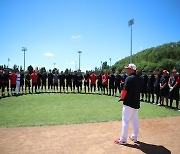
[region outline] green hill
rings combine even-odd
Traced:
[[[159,70],[166,69],[169,71],[170,71],[175,68],[179,71],[180,71],[180,41],[176,42],[173,42],[165,44],[160,46],[149,48],[137,53],[132,56],[133,63],[138,67],[138,70],[143,70],[141,69],[147,70],[151,69],[153,70],[157,68],[161,69]],[[113,70],[117,69],[121,70],[123,69],[125,65],[129,64],[130,58],[129,56],[115,63],[112,67]]]

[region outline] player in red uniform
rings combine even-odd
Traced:
[[[37,82],[38,76],[35,70],[34,70],[32,74],[31,73],[32,85],[32,94],[33,92],[33,87],[35,87],[35,94],[37,90]]]
[[[107,91],[107,95],[108,93],[108,77],[107,72],[108,71],[104,70],[104,73],[102,77],[102,85],[104,93],[105,95],[105,88]]]
[[[90,76],[91,86],[91,93],[92,91],[93,86],[94,88],[94,94],[96,91],[96,83],[97,77],[94,73],[94,70]]]
[[[10,82],[11,86],[11,92],[13,96],[15,94],[16,84],[17,74],[16,76],[14,69],[12,72],[13,73],[9,75]]]

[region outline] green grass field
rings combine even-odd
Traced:
[[[121,120],[122,102],[117,103],[119,97],[113,97],[104,95],[90,94],[63,94],[55,93],[49,94],[45,94],[23,95],[24,96],[4,98],[0,100],[0,127],[12,127],[31,126],[54,125],[68,124],[79,123],[99,122],[108,121],[114,121]],[[141,104],[141,108],[139,111],[139,118],[152,118],[161,117],[176,116],[180,116],[180,112],[162,107],[142,102]]]

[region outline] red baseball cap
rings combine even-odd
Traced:
[[[167,70],[163,70],[163,73],[167,74],[168,71]]]

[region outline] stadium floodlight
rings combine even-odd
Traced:
[[[9,59],[8,57],[8,66],[7,67],[9,68],[10,57]]]
[[[134,19],[132,19],[128,21],[128,26],[131,27],[131,45],[130,58],[130,63],[132,63],[132,26],[134,23]]]
[[[25,53],[27,50],[27,48],[26,47],[22,47],[22,51],[24,52],[24,72],[25,70]]]
[[[111,58],[109,58],[110,62],[110,68],[111,66]]]
[[[82,52],[83,51],[78,51],[79,55],[79,72],[80,70],[80,56]]]

